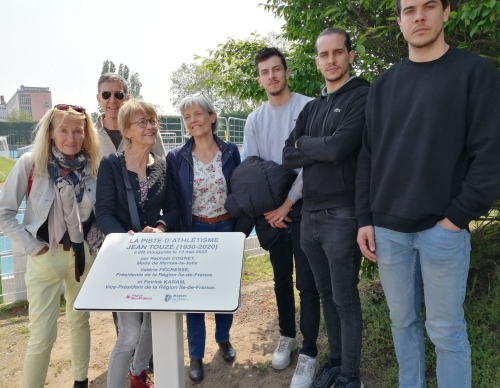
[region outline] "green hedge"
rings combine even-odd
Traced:
[[[32,138],[32,133],[34,126],[38,123],[34,122],[0,122],[0,136],[8,136],[8,144],[21,145],[26,145],[31,144]]]

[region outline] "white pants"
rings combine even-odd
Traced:
[[[53,257],[49,252],[39,256],[28,256],[27,269],[25,277],[29,307],[29,322],[30,337],[27,348],[23,374],[23,388],[43,388],[50,360],[50,356],[53,345],[57,337],[57,319],[60,313],[60,304],[61,284],[65,283],[66,316],[69,332],[73,376],[76,381],[84,381],[87,377],[90,354],[90,335],[89,312],[78,312],[73,309],[74,302],[93,263],[95,256],[90,254],[88,244],[84,242],[85,250],[85,272],[78,283],[75,279],[75,260],[73,251],[64,251],[61,244]]]

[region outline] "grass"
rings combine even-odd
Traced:
[[[2,156],[0,156],[0,183],[5,182],[6,179],[8,175],[14,166],[16,162],[14,159],[7,158]]]
[[[269,253],[264,255],[251,257],[252,258],[245,257],[243,265],[242,281],[247,283],[259,280],[271,280],[273,276],[272,268],[269,257]]]
[[[24,320],[23,316],[28,316],[28,308],[29,304],[27,300],[13,303],[4,303],[0,304],[0,319],[8,319],[11,323],[15,323],[20,320]],[[66,302],[63,295],[61,295],[60,310],[61,313],[65,312],[66,308]]]
[[[268,363],[257,363],[252,366],[260,372],[265,372],[269,370],[270,364]]]

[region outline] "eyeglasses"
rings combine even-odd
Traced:
[[[146,128],[148,121],[152,126],[156,127],[158,125],[158,121],[155,119],[150,119],[148,120],[143,118],[135,122],[130,123],[130,125],[134,124],[138,124],[141,128]]]
[[[106,100],[110,98],[112,94],[113,94],[116,99],[119,100],[123,100],[125,96],[125,93],[122,91],[111,92],[107,91],[102,91],[101,93],[101,97]]]
[[[55,109],[63,111],[68,111],[69,109],[70,108],[80,113],[86,113],[85,108],[82,107],[77,105],[63,104],[58,104],[54,106],[54,110]]]

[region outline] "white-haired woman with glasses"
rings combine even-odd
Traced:
[[[239,151],[236,145],[222,140],[215,134],[217,127],[217,116],[212,103],[202,92],[181,100],[180,111],[191,138],[186,144],[173,150],[167,154],[167,161],[172,173],[174,188],[179,200],[181,212],[181,231],[186,232],[229,232],[233,230],[233,222],[224,205],[229,189],[229,180],[234,170],[241,162]],[[198,382],[204,379],[203,361],[206,336],[205,315],[200,313],[187,313],[186,317],[190,360],[189,376],[192,381]],[[224,361],[231,362],[235,359],[236,353],[229,340],[229,334],[232,323],[233,314],[215,314],[216,329],[215,338]]]
[[[98,177],[96,215],[99,226],[104,234],[117,233],[163,233],[174,229],[179,219],[179,210],[165,158],[150,152],[156,141],[158,129],[158,118],[155,110],[151,105],[139,100],[129,100],[122,106],[118,115],[118,125],[123,136],[127,141],[128,146],[124,151],[108,155],[102,159]],[[138,312],[117,312],[118,337],[109,361],[107,381],[107,388],[124,388],[129,371],[129,383],[131,388],[152,388],[155,384],[150,380],[146,370],[153,351],[152,344],[151,314]],[[127,186],[133,189],[127,193]]]
[[[15,165],[0,193],[0,228],[13,242],[16,247],[27,255],[26,289],[29,306],[29,322],[30,337],[27,348],[23,373],[23,388],[44,388],[52,348],[57,336],[57,320],[60,310],[61,284],[65,285],[66,312],[71,350],[71,362],[75,388],[89,387],[87,376],[90,353],[90,336],[89,313],[74,311],[73,304],[94,260],[96,252],[102,240],[102,235],[96,227],[94,213],[97,171],[100,158],[99,144],[96,130],[89,116],[81,106],[59,104],[45,114],[34,130],[36,134],[32,152],[24,154]],[[25,197],[27,198],[24,219],[20,224],[16,217],[19,206]]]

